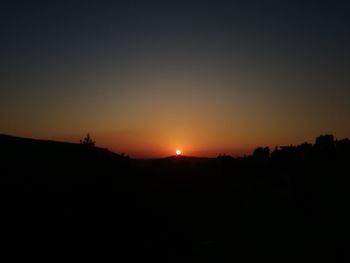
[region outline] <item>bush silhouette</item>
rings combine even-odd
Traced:
[[[321,152],[333,152],[335,147],[335,145],[334,136],[332,135],[326,134],[328,135],[321,135],[316,138],[315,146],[316,150],[320,151]]]
[[[253,153],[253,157],[258,160],[268,160],[270,156],[270,151],[269,147],[259,147],[255,149]]]
[[[87,146],[92,147],[96,146],[95,145],[95,141],[92,140],[89,133],[88,133],[84,139],[79,141],[81,142],[80,143]]]

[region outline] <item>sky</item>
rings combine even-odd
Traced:
[[[185,155],[214,156],[221,154],[242,155],[251,153],[256,146],[269,146],[297,144],[307,141],[313,142],[317,135],[329,133],[340,139],[350,136],[350,4],[346,1],[190,1],[101,1],[4,1],[0,5],[0,133],[27,137],[77,142],[89,132],[99,146],[137,158],[170,156],[179,148]]]

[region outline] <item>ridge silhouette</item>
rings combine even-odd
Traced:
[[[331,135],[321,135],[312,143],[277,147],[272,151],[267,147],[257,147],[250,156],[235,158],[228,155],[221,155],[216,158],[208,158],[185,156],[171,156],[167,158],[140,160],[129,158],[95,146],[91,147],[78,143],[68,143],[20,138],[0,134],[0,162],[1,166],[0,185],[2,223],[7,226],[3,234],[3,239],[12,240],[15,236],[28,241],[34,236],[46,241],[43,246],[50,252],[50,243],[58,248],[63,240],[77,251],[95,251],[98,259],[112,255],[100,253],[107,247],[112,246],[116,257],[123,261],[150,260],[157,262],[224,262],[231,261],[248,262],[266,259],[273,262],[295,262],[338,261],[334,257],[344,252],[342,238],[346,238],[344,230],[348,224],[347,218],[348,196],[348,174],[350,159],[350,139],[337,140]]]

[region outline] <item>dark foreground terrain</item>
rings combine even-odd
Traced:
[[[347,216],[349,209],[349,183],[350,145],[349,140],[335,140],[329,135],[318,137],[315,143],[279,148],[271,153],[267,148],[257,148],[253,155],[245,158],[233,158],[229,156],[221,156],[212,159],[184,157],[172,157],[154,160],[134,160],[103,149],[82,144],[75,144],[25,139],[2,135],[0,139],[0,158],[1,226],[2,252],[14,258],[23,257],[28,259],[95,260],[101,262],[109,259],[121,262],[206,262],[258,262],[265,260],[276,262],[346,262],[348,236],[346,230],[349,223]]]

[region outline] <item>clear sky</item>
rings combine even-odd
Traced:
[[[221,153],[237,155],[249,153],[257,146],[270,146],[311,142],[320,134],[331,133],[338,138],[350,137],[350,1],[178,1],[28,1],[4,0],[0,4],[0,133],[29,137],[78,142],[88,131],[100,146],[135,157],[151,157],[172,155],[178,147],[187,155],[215,156]]]

